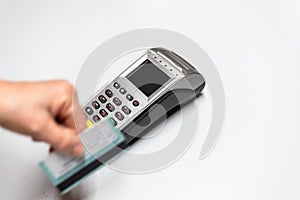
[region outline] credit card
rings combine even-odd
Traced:
[[[67,180],[72,180],[72,176],[76,176],[80,170],[82,170],[109,151],[114,148],[125,140],[125,138],[122,132],[114,126],[113,122],[109,119],[108,119],[98,123],[84,131],[79,136],[84,147],[84,155],[81,157],[69,157],[57,152],[53,152],[47,157],[45,161],[42,161],[39,165],[43,171],[54,185],[57,186],[66,181]],[[61,190],[62,193],[66,193],[76,186],[81,182],[87,177],[96,171],[99,168],[94,168],[91,172],[84,176],[79,178],[74,178],[74,182],[68,184],[68,187]]]

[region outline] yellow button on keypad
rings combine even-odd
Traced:
[[[86,123],[87,127],[92,127],[94,125],[92,121],[91,120],[87,120]]]

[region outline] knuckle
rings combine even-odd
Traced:
[[[60,92],[62,94],[72,94],[74,90],[74,87],[73,86],[69,81],[65,80],[58,80],[57,82],[56,80],[57,86],[57,88],[56,88],[58,92]]]
[[[60,80],[57,88],[57,93],[58,99],[57,97],[58,102],[62,104],[64,103],[68,103],[72,102],[73,95],[74,89],[73,85],[69,82],[64,80],[61,81]]]
[[[37,141],[38,140],[40,139],[42,135],[41,135],[43,128],[43,124],[40,122],[34,123],[34,122],[29,125],[29,131],[31,132],[33,139],[34,137]]]
[[[61,82],[61,87],[63,91],[69,93],[73,93],[74,89],[73,85],[68,81],[65,81],[65,80]]]

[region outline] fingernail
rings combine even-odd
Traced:
[[[79,157],[83,155],[84,151],[81,145],[76,145],[74,148],[73,146],[72,153],[74,156],[78,156]]]

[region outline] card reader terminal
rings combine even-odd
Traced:
[[[124,141],[75,174],[57,186],[59,190],[63,191],[82,178],[94,170],[110,160],[139,139],[150,129],[162,120],[163,118],[172,114],[182,106],[200,95],[205,85],[205,81],[203,77],[191,64],[175,53],[163,48],[151,48],[143,55],[115,78],[92,96],[83,106],[83,108],[88,119],[86,124],[90,127],[106,119],[110,119],[116,128],[122,131],[125,137]]]

